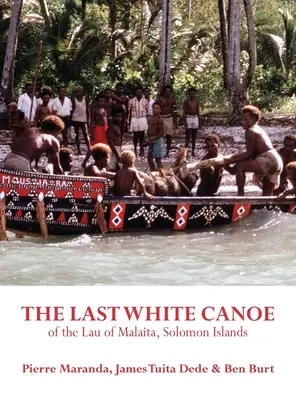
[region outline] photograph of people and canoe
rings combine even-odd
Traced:
[[[108,1],[48,0],[4,1],[0,2],[0,66],[1,70],[0,99],[0,285],[296,285],[294,234],[296,219],[296,130],[295,126],[296,98],[296,2],[279,0],[241,1],[213,0],[172,1],[118,0]]]

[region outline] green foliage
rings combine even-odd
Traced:
[[[127,94],[133,94],[136,86],[140,84],[151,87],[154,97],[157,91],[161,29],[161,0],[61,0],[47,0],[51,25],[46,27],[40,18],[27,18],[32,14],[42,16],[39,1],[26,3],[23,10],[15,72],[15,91],[20,92],[25,83],[33,77],[39,40],[43,40],[43,53],[39,77],[39,85],[48,84],[55,89],[60,83],[65,85],[71,93],[74,86],[79,83],[92,98],[96,93],[106,87],[113,87],[118,81],[125,81]],[[189,15],[187,0],[175,0],[172,33],[172,82],[176,98],[180,107],[186,96],[187,89],[191,86],[197,87],[199,100],[203,111],[227,111],[227,100],[223,85],[223,74],[217,0],[191,0],[191,11]],[[296,90],[296,73],[294,73],[296,57],[296,4],[282,0],[261,0],[254,2],[253,8],[257,37],[258,65],[254,79],[249,91],[249,100],[266,110],[292,107],[293,103],[291,99]],[[2,20],[0,15],[0,68],[2,67],[7,37],[9,2],[7,2]],[[246,33],[246,20],[242,22],[242,48],[245,49]],[[241,55],[242,72],[247,68],[247,58],[244,50]]]

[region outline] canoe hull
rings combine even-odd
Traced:
[[[40,229],[36,213],[36,206],[39,194],[42,193],[44,197],[45,213],[48,231],[49,235],[68,235],[93,234],[101,232],[96,216],[95,211],[98,195],[103,196],[102,208],[107,227],[109,232],[140,231],[189,231],[232,223],[237,221],[254,211],[264,209],[277,212],[287,212],[296,213],[296,204],[294,198],[279,202],[273,197],[191,197],[165,198],[157,197],[151,201],[138,197],[127,197],[121,198],[108,195],[108,182],[103,179],[97,179],[82,177],[47,176],[42,174],[38,174],[10,171],[0,169],[0,193],[4,193],[6,226],[7,230],[30,235],[40,235]]]

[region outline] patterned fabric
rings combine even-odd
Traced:
[[[141,100],[139,100],[135,97],[129,101],[129,109],[132,110],[132,118],[140,118],[145,117],[147,116],[148,108],[148,102],[146,98],[144,97],[143,96]]]
[[[262,175],[254,174],[253,178],[253,182],[262,188],[262,182],[263,178],[267,178],[271,183],[275,184],[275,188],[279,187],[280,181],[280,177],[283,167],[283,163],[282,159],[276,150],[273,149],[261,154],[255,158],[258,162],[262,171]]]

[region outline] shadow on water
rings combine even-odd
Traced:
[[[296,285],[295,253],[293,239],[295,228],[295,215],[280,214],[269,211],[258,211],[236,223],[219,227],[212,227],[196,232],[155,232],[115,233],[104,235],[82,235],[78,237],[52,237],[45,243],[39,239],[25,238],[20,240],[9,234],[10,241],[0,244],[0,284],[38,285],[107,285],[254,285],[258,284],[273,285]]]

